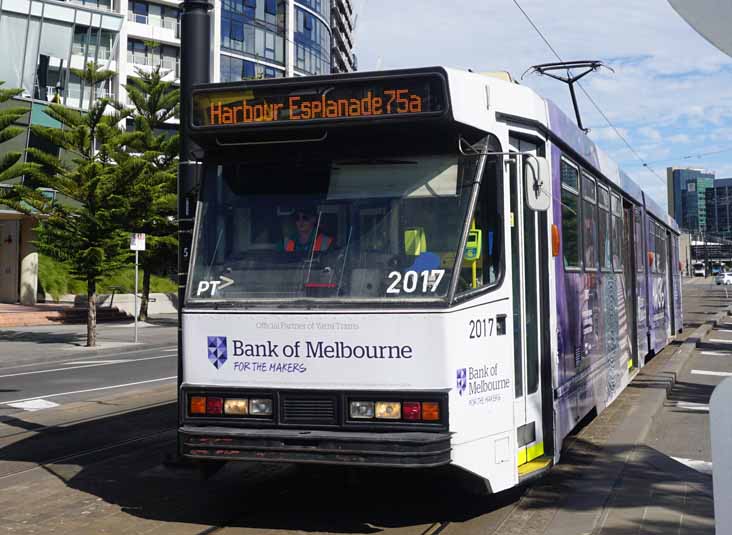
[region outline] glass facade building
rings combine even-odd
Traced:
[[[61,102],[69,106],[80,108],[86,107],[93,93],[99,96],[115,94],[114,81],[101,82],[95,90],[73,73],[72,69],[83,69],[88,62],[92,61],[109,70],[117,70],[116,50],[124,17],[110,11],[110,4],[103,2],[75,2],[63,3],[51,1],[1,0],[0,5],[0,48],[3,52],[3,59],[0,63],[0,80],[5,81],[4,88],[17,87],[23,89],[22,98],[39,102]]]
[[[227,82],[250,78],[271,78],[275,77],[317,75],[355,70],[355,59],[352,52],[353,12],[350,0],[216,0],[214,11],[215,25],[213,29],[214,41],[214,81]]]
[[[713,185],[714,186],[705,190],[707,232],[728,239],[732,239],[732,178],[716,179]]]
[[[714,173],[698,169],[680,168],[667,168],[668,211],[682,229],[692,232],[702,232],[707,230],[707,212],[706,191],[714,186]]]
[[[19,135],[0,144],[0,155],[33,147],[52,152],[60,149],[49,145],[32,133],[29,125],[61,126],[44,111],[52,101],[85,111],[96,98],[107,97],[129,104],[124,86],[141,71],[149,71],[159,66],[164,72],[164,80],[178,83],[180,74],[180,1],[174,0],[0,0],[0,78],[3,89],[22,88],[22,94],[4,105],[27,108],[28,112],[17,123],[24,131]],[[356,70],[356,62],[353,53],[353,8],[350,0],[211,0],[213,7],[211,22],[211,81],[226,82],[248,79],[315,75]],[[0,302],[35,302],[35,275],[22,266],[32,255],[32,229],[35,223],[21,214],[0,206],[5,222],[0,221],[0,229],[21,246],[8,258],[0,256]],[[93,87],[79,75],[90,62],[115,75]],[[21,273],[26,273],[31,278],[21,283]]]

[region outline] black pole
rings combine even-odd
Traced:
[[[574,86],[574,80],[568,83],[571,97],[574,109],[576,116],[577,123],[580,130],[587,131],[583,126],[577,100],[575,91]]]
[[[201,155],[200,151],[191,138],[189,128],[192,105],[191,97],[193,85],[210,82],[211,27],[210,12],[213,6],[205,0],[186,0],[182,3],[181,24],[180,101],[180,158],[178,174],[178,334],[178,419],[181,426],[184,403],[180,391],[183,373],[183,363],[182,312],[188,280],[188,273],[198,185],[200,179]],[[177,452],[181,453],[181,446],[179,442]]]

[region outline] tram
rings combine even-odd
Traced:
[[[682,328],[678,229],[674,221],[554,104],[510,79],[437,67],[194,86],[188,128],[199,148],[199,192],[182,323],[179,447],[183,457],[208,461],[236,460],[417,468],[451,465],[480,477],[494,493],[541,473],[559,460],[563,440],[585,415],[608,407],[650,356],[668,344]]]

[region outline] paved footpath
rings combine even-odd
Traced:
[[[569,440],[559,464],[543,479],[531,486],[495,533],[508,534],[584,535],[657,534],[714,534],[714,519],[708,421],[708,404],[712,389],[724,377],[692,374],[698,345],[703,346],[721,330],[728,332],[729,345],[720,350],[714,369],[732,372],[732,323],[728,323],[727,307],[730,302],[723,289],[699,278],[684,286],[685,322],[688,326],[678,342],[663,350],[644,367],[632,383],[612,405]]]

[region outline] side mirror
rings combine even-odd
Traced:
[[[524,171],[524,182],[525,198],[527,206],[532,210],[537,211],[547,211],[550,205],[551,199],[551,170],[547,159],[543,157],[525,156],[523,169]]]
[[[474,229],[469,231],[468,237],[464,253],[463,261],[476,261],[480,259],[482,246],[482,230],[478,229]]]

